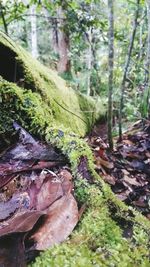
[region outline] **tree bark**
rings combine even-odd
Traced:
[[[146,64],[145,81],[145,90],[147,90],[147,92],[146,103],[145,103],[147,107],[147,114],[144,115],[149,118],[150,116],[150,102],[149,98],[150,94],[150,0],[148,0],[146,1],[147,9],[147,15],[148,25],[148,29],[147,46],[147,55]]]
[[[134,44],[135,36],[138,23],[139,10],[140,4],[140,0],[137,0],[136,7],[136,9],[133,24],[133,29],[131,34],[129,47],[128,49],[128,53],[126,59],[124,70],[121,86],[121,94],[120,101],[119,118],[119,140],[123,139],[122,138],[122,113],[124,102],[124,96],[125,86],[128,70],[130,62],[132,52]]]
[[[36,20],[36,9],[35,5],[32,5],[30,8],[31,24],[31,51],[32,55],[34,58],[38,58],[38,52],[37,37],[37,28],[36,23],[37,25]]]
[[[56,54],[59,54],[59,50],[58,43],[59,45],[58,36],[58,20],[56,19],[54,19],[53,23],[53,27],[52,32],[53,30],[52,34],[53,38],[52,41],[53,49]]]
[[[91,94],[91,77],[92,61],[92,31],[91,26],[88,32],[88,44],[89,46],[87,52],[88,53],[87,58],[87,67],[88,71],[87,80],[87,95],[90,96]]]
[[[112,101],[113,87],[113,77],[114,59],[114,11],[113,0],[108,0],[109,19],[109,55],[108,59],[109,75],[108,85],[109,89],[108,100],[108,137],[109,147],[112,151],[113,147],[112,130],[112,112],[113,114],[112,108],[113,104],[112,106],[113,99]]]
[[[69,73],[71,72],[71,68],[69,56],[69,33],[66,25],[65,18],[65,12],[62,7],[59,7],[57,11],[59,25],[58,30],[58,49],[59,59],[57,67],[58,72],[61,74],[65,73]]]
[[[148,0],[146,1],[147,7],[147,12],[148,26],[148,30],[147,45],[147,52],[146,67],[146,73],[145,84],[147,88],[150,84],[150,0]]]

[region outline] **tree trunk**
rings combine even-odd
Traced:
[[[53,30],[52,35],[53,36],[52,41],[53,49],[56,54],[59,54],[59,50],[58,43],[59,45],[58,36],[58,20],[56,19],[54,19],[53,23],[53,27],[52,32]]]
[[[38,58],[38,52],[37,37],[37,28],[36,23],[37,25],[36,20],[36,9],[35,5],[33,5],[30,7],[31,25],[31,51],[32,55],[34,58]]]
[[[92,61],[92,31],[91,26],[88,32],[88,42],[89,46],[87,52],[88,53],[87,56],[87,67],[88,71],[87,82],[87,95],[90,96],[91,94],[91,77]]]
[[[147,12],[148,26],[148,30],[147,45],[147,52],[146,67],[146,73],[145,84],[147,88],[150,84],[149,85],[150,81],[150,0],[148,0],[146,1],[147,7]]]
[[[145,103],[147,108],[146,109],[146,113],[148,113],[144,115],[147,117],[150,117],[150,102],[149,98],[150,92],[150,0],[148,0],[146,1],[147,7],[147,12],[148,26],[148,30],[147,47],[147,55],[146,64],[145,81],[145,90],[147,90],[146,95],[146,103]]]
[[[58,61],[57,69],[60,74],[66,73],[70,73],[71,69],[70,61],[69,56],[69,32],[68,32],[65,20],[65,12],[62,7],[59,7],[57,12],[59,25],[58,30],[58,45],[59,63]]]
[[[128,70],[130,62],[132,52],[135,38],[136,31],[138,23],[139,10],[140,4],[140,0],[137,0],[136,6],[136,10],[133,25],[133,29],[131,34],[129,47],[128,49],[128,53],[126,59],[124,70],[121,86],[121,94],[120,101],[119,118],[119,140],[123,139],[122,138],[122,113],[124,102],[124,96],[125,86]]]
[[[112,151],[113,147],[112,130],[112,110],[112,103],[113,85],[113,75],[114,57],[114,13],[113,0],[108,0],[109,18],[109,56],[108,60],[109,72],[109,78],[108,85],[109,89],[108,100],[108,137],[109,147]]]

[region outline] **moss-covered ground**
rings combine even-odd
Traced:
[[[84,97],[71,89],[66,87],[64,81],[54,72],[45,68],[41,64],[34,60],[21,48],[17,46],[9,39],[4,35],[0,33],[0,53],[4,50],[10,55],[11,50],[13,58],[9,65],[18,63],[19,68],[15,76],[18,80],[13,80],[11,74],[7,76],[7,68],[0,79],[0,138],[5,138],[5,133],[13,131],[12,124],[14,120],[18,122],[29,131],[36,136],[43,138],[57,147],[66,155],[70,163],[75,185],[75,196],[80,206],[86,203],[86,209],[79,223],[69,239],[65,242],[52,248],[41,254],[31,266],[42,267],[75,267],[73,266],[86,267],[95,266],[99,267],[104,266],[117,267],[144,266],[142,267],[150,266],[149,255],[149,243],[150,225],[149,221],[133,209],[124,205],[121,201],[117,200],[115,196],[110,189],[95,172],[92,153],[85,141],[81,139],[99,117],[105,113],[105,109],[101,102],[96,104],[94,100]],[[87,161],[87,168],[93,180],[91,185],[78,168],[80,161],[83,156]],[[19,85],[19,79],[23,79],[23,84]]]

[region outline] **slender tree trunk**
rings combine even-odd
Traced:
[[[109,19],[109,55],[108,59],[109,73],[109,78],[108,85],[109,89],[108,100],[108,137],[109,147],[112,151],[113,147],[112,128],[112,109],[112,105],[113,99],[112,101],[113,89],[113,76],[114,58],[114,11],[113,0],[108,0]]]
[[[38,53],[37,38],[37,27],[36,23],[37,25],[36,20],[36,9],[35,5],[32,5],[30,8],[30,12],[31,20],[30,18],[31,24],[31,49],[32,55],[34,58],[38,58]]]
[[[147,46],[147,54],[146,67],[146,71],[145,75],[146,73],[145,82],[145,90],[149,90],[147,92],[147,102],[146,104],[148,108],[147,111],[147,116],[150,117],[150,98],[149,100],[150,94],[150,0],[148,0],[146,1],[147,7],[147,11],[148,27],[148,31]]]
[[[89,46],[87,52],[88,53],[87,56],[87,67],[88,71],[87,82],[87,95],[90,96],[91,94],[91,77],[92,61],[92,31],[91,26],[88,32],[88,39],[89,43],[88,41]]]
[[[3,6],[0,0],[0,15],[2,19],[3,23],[3,26],[6,34],[8,35],[8,27],[6,22],[5,17],[3,10]]]
[[[122,113],[124,102],[124,96],[125,86],[128,70],[130,62],[132,52],[134,44],[135,36],[138,23],[139,10],[140,4],[140,0],[137,0],[136,6],[136,10],[133,25],[133,29],[131,34],[129,47],[128,49],[128,53],[126,59],[124,70],[121,86],[121,94],[120,101],[119,118],[119,140],[123,139],[122,138]]]
[[[139,41],[140,47],[139,59],[142,59],[142,52],[143,42],[142,38],[143,34],[143,23],[141,23],[140,26],[140,36],[138,37],[140,37]]]
[[[59,35],[58,30],[58,20],[56,19],[54,19],[53,23],[53,27],[52,31],[53,31],[52,35],[53,37],[52,41],[53,49],[56,54],[59,54],[59,40],[58,33]]]
[[[69,34],[66,23],[65,18],[65,12],[62,7],[59,7],[57,12],[59,25],[58,30],[58,47],[59,61],[57,67],[58,72],[61,74],[65,73],[69,73],[71,72],[71,68],[69,56]]]
[[[148,26],[148,30],[147,45],[147,52],[146,67],[146,73],[145,84],[147,88],[150,84],[150,0],[148,0],[146,1],[147,7],[147,12]]]

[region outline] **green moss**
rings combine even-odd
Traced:
[[[8,57],[10,52],[14,54],[10,56],[13,57],[16,62],[17,69],[20,69],[22,78],[24,78],[24,86],[26,89],[30,89],[40,95],[42,105],[46,108],[50,108],[51,116],[52,120],[61,128],[62,126],[68,128],[78,134],[82,136],[89,130],[95,121],[105,114],[105,109],[101,100],[97,104],[92,98],[84,96],[75,91],[71,88],[68,88],[64,80],[58,76],[56,72],[49,69],[45,67],[37,61],[33,59],[29,53],[28,53],[22,48],[18,46],[10,39],[2,33],[0,33],[0,48],[8,52]],[[3,84],[1,83],[0,87],[2,88]]]
[[[18,122],[24,127],[29,130],[33,133],[37,135],[43,136],[44,135],[44,131],[48,125],[51,125],[53,121],[53,117],[51,113],[51,111],[42,100],[39,94],[35,93],[32,93],[31,90],[24,90],[18,87],[14,84],[3,81],[2,83],[0,80],[0,97],[1,101],[0,105],[1,109],[0,124],[0,132],[3,133],[6,131],[12,130],[12,125],[13,121],[17,121]]]

